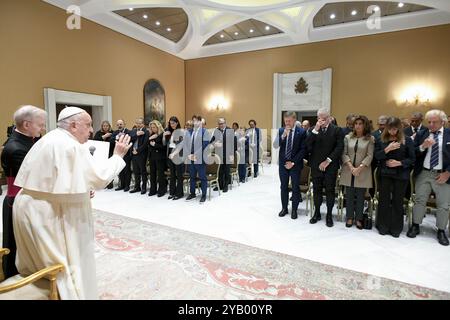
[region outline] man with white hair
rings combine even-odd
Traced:
[[[98,163],[83,145],[93,132],[91,116],[82,109],[74,107],[67,107],[60,112],[58,119],[58,128],[50,132],[38,141],[26,156],[15,180],[15,184],[23,189],[17,195],[13,208],[14,212],[13,223],[17,245],[17,268],[21,274],[31,274],[54,264],[64,264],[64,272],[57,276],[57,287],[61,299],[98,299],[97,290],[94,251],[94,235],[91,199],[94,189],[102,189],[126,166],[122,158],[131,147],[129,135],[122,135],[115,144],[113,156]]]
[[[14,114],[15,127],[5,145],[1,155],[1,164],[6,176],[8,188],[7,194],[4,199],[3,206],[3,242],[2,247],[10,249],[10,254],[3,258],[3,271],[6,278],[16,275],[18,272],[15,264],[16,250],[16,244],[13,229],[13,206],[15,198],[20,189],[14,185],[15,178],[19,170],[26,155],[34,144],[36,138],[38,138],[45,127],[46,117],[46,112],[42,109],[29,105],[19,108]]]
[[[416,160],[414,172],[416,177],[415,190],[415,204],[413,210],[413,223],[407,233],[407,237],[414,238],[420,233],[420,227],[426,211],[426,205],[432,190],[435,194],[436,206],[436,224],[438,229],[437,238],[440,245],[449,246],[449,241],[445,233],[449,218],[450,180],[450,129],[445,127],[447,120],[446,114],[440,110],[431,110],[426,113],[425,118],[428,124],[428,130],[418,131],[414,140],[416,148]]]
[[[317,113],[318,120],[310,135],[307,136],[306,143],[309,156],[308,162],[311,168],[311,172],[313,184],[315,212],[313,217],[310,219],[310,223],[314,224],[321,219],[321,215],[320,208],[323,201],[323,188],[325,188],[326,194],[326,202],[327,208],[326,223],[327,227],[333,227],[332,210],[334,206],[335,198],[335,190],[337,175],[339,169],[340,161],[344,149],[343,132],[339,127],[331,123],[331,117],[328,109],[320,108]]]

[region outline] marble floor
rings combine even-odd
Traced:
[[[359,230],[355,227],[348,229],[343,222],[335,221],[334,228],[326,228],[324,219],[315,225],[309,224],[309,218],[304,214],[305,202],[301,203],[299,219],[293,220],[288,216],[280,218],[279,182],[277,172],[277,166],[266,165],[258,178],[250,179],[247,183],[236,186],[226,194],[213,193],[212,200],[200,205],[198,199],[187,203],[184,199],[177,201],[137,194],[132,194],[110,190],[98,191],[93,201],[93,208],[129,217],[228,240],[263,249],[270,250],[335,266],[391,279],[444,291],[450,292],[450,247],[443,247],[437,243],[435,229],[435,218],[431,214],[425,219],[421,235],[414,239],[406,238],[406,228],[398,239],[388,236],[380,236],[376,230]]]

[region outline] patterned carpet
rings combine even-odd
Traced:
[[[450,299],[450,293],[438,291],[352,271],[274,252],[259,249],[232,242],[99,211],[95,211],[97,275],[100,299],[184,299],[191,300],[214,299],[368,299]]]

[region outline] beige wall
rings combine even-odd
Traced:
[[[345,124],[345,115],[351,112],[364,114],[373,119],[382,114],[405,116],[414,110],[427,111],[426,107],[416,108],[397,104],[396,99],[406,87],[417,82],[431,86],[438,95],[432,106],[443,108],[450,114],[450,29],[450,25],[446,25],[377,35],[344,39],[259,51],[192,60],[186,61],[186,117],[199,113],[207,117],[208,126],[214,126],[218,115],[224,115],[230,125],[234,121],[247,126],[248,119],[255,118],[261,128],[272,128],[273,74],[319,70],[329,67],[333,68],[332,95],[332,112],[337,118],[339,125]],[[230,103],[230,109],[220,113],[208,111],[208,101],[213,94],[223,94]]]
[[[113,121],[122,116],[127,122],[129,127],[137,116],[143,116],[143,89],[145,82],[151,78],[159,79],[166,91],[166,114],[179,116],[184,122],[185,106],[184,61],[180,59],[84,19],[82,21],[82,29],[78,31],[69,31],[66,27],[67,13],[61,9],[37,0],[0,0],[0,138],[2,144],[6,137],[6,127],[11,124],[13,113],[18,106],[24,104],[33,104],[44,108],[43,88],[48,87],[65,90],[112,96],[113,108]]]

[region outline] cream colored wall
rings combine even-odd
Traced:
[[[316,43],[192,60],[186,61],[186,118],[198,113],[205,116],[209,126],[215,125],[217,116],[225,116],[230,124],[234,121],[247,126],[248,119],[255,118],[261,128],[272,128],[273,74],[319,70],[331,67],[333,71],[331,112],[336,116],[340,125],[345,124],[345,116],[351,112],[364,114],[374,120],[381,114],[408,116],[413,110],[426,111],[427,107],[407,107],[398,104],[396,100],[406,87],[417,82],[428,85],[434,89],[437,95],[431,106],[443,108],[450,114],[450,36],[450,25],[433,27]],[[208,100],[215,94],[223,95],[230,102],[230,108],[223,112],[208,111]]]
[[[145,82],[152,78],[159,79],[166,91],[166,112],[167,116],[176,115],[183,121],[185,112],[185,88],[184,61],[178,58],[84,19],[82,19],[82,30],[70,31],[66,28],[67,13],[61,9],[37,0],[0,0],[0,106],[1,110],[0,125],[0,142],[6,141],[6,127],[11,124],[13,113],[19,105],[32,104],[44,108],[43,88],[48,87],[64,90],[112,96],[113,110],[113,120],[123,117],[130,128],[136,116],[143,116],[143,90]]]

